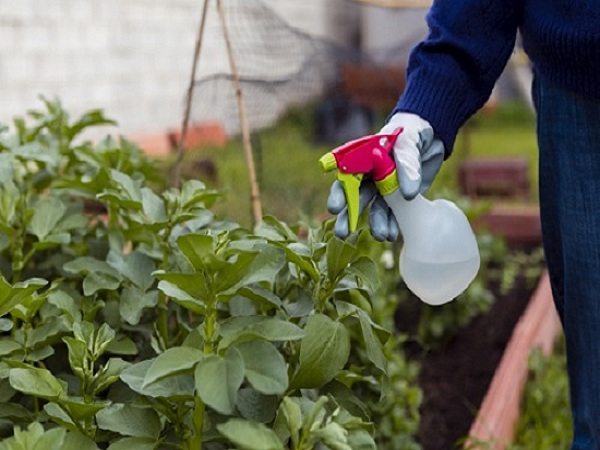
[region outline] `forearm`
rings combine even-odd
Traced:
[[[429,121],[444,143],[447,153],[451,152],[458,128],[486,102],[514,47],[516,34],[520,21],[523,0],[436,0],[427,16],[430,31],[428,37],[414,48],[409,59],[407,70],[407,86],[394,111],[406,111],[414,113]]]

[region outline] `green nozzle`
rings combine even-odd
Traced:
[[[334,156],[331,152],[324,154],[319,160],[320,165],[323,172],[328,172],[337,169],[337,162]]]

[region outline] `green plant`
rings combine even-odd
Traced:
[[[562,449],[570,447],[573,434],[569,400],[564,338],[562,336],[557,342],[553,354],[546,356],[538,349],[534,350],[530,356],[529,363],[530,372],[523,398],[521,408],[522,412],[517,425],[514,442],[509,450],[548,449]]]
[[[375,321],[372,307],[379,288],[378,266],[370,257],[360,234],[345,242],[333,237],[330,223],[308,228],[291,227],[270,215],[253,231],[232,222],[217,220],[209,209],[220,195],[199,181],[187,180],[180,189],[159,189],[153,163],[128,141],[108,138],[96,144],[80,140],[80,133],[88,126],[112,123],[98,111],[90,112],[72,123],[58,101],[44,101],[45,111],[33,111],[28,119],[16,119],[14,135],[3,129],[0,140],[0,431],[5,438],[0,445],[11,450],[35,448],[130,449],[324,449],[374,449],[379,419],[394,409],[393,417],[402,418],[407,433],[415,428],[419,391],[407,381],[414,379],[414,370],[401,359],[387,330]],[[415,444],[412,435],[396,437]],[[390,367],[394,387],[387,384]],[[386,404],[378,402],[387,393]],[[91,201],[95,212],[87,212]]]

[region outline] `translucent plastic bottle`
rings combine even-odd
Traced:
[[[404,242],[400,257],[400,272],[408,288],[424,302],[431,305],[441,305],[452,300],[466,289],[478,272],[480,264],[480,258],[476,238],[464,213],[453,203],[447,200],[439,199],[431,201],[419,195],[412,200],[406,201],[398,189],[384,197],[394,214],[401,230]]]

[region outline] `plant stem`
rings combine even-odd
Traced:
[[[194,433],[193,437],[189,440],[189,450],[202,450],[203,424],[204,426],[205,404],[199,396],[195,396],[194,401],[194,410],[192,420],[193,425]]]
[[[166,350],[169,346],[169,341],[168,318],[168,311],[167,296],[161,291],[159,291],[158,303],[157,308],[157,329],[160,339],[162,347]]]
[[[157,310],[157,329],[162,345],[166,350],[169,346],[168,308],[168,297],[161,291],[159,291]],[[170,246],[169,242],[172,229],[171,224],[165,229],[164,240],[162,243],[163,257],[161,265],[161,268],[166,271],[169,267],[170,250]]]

